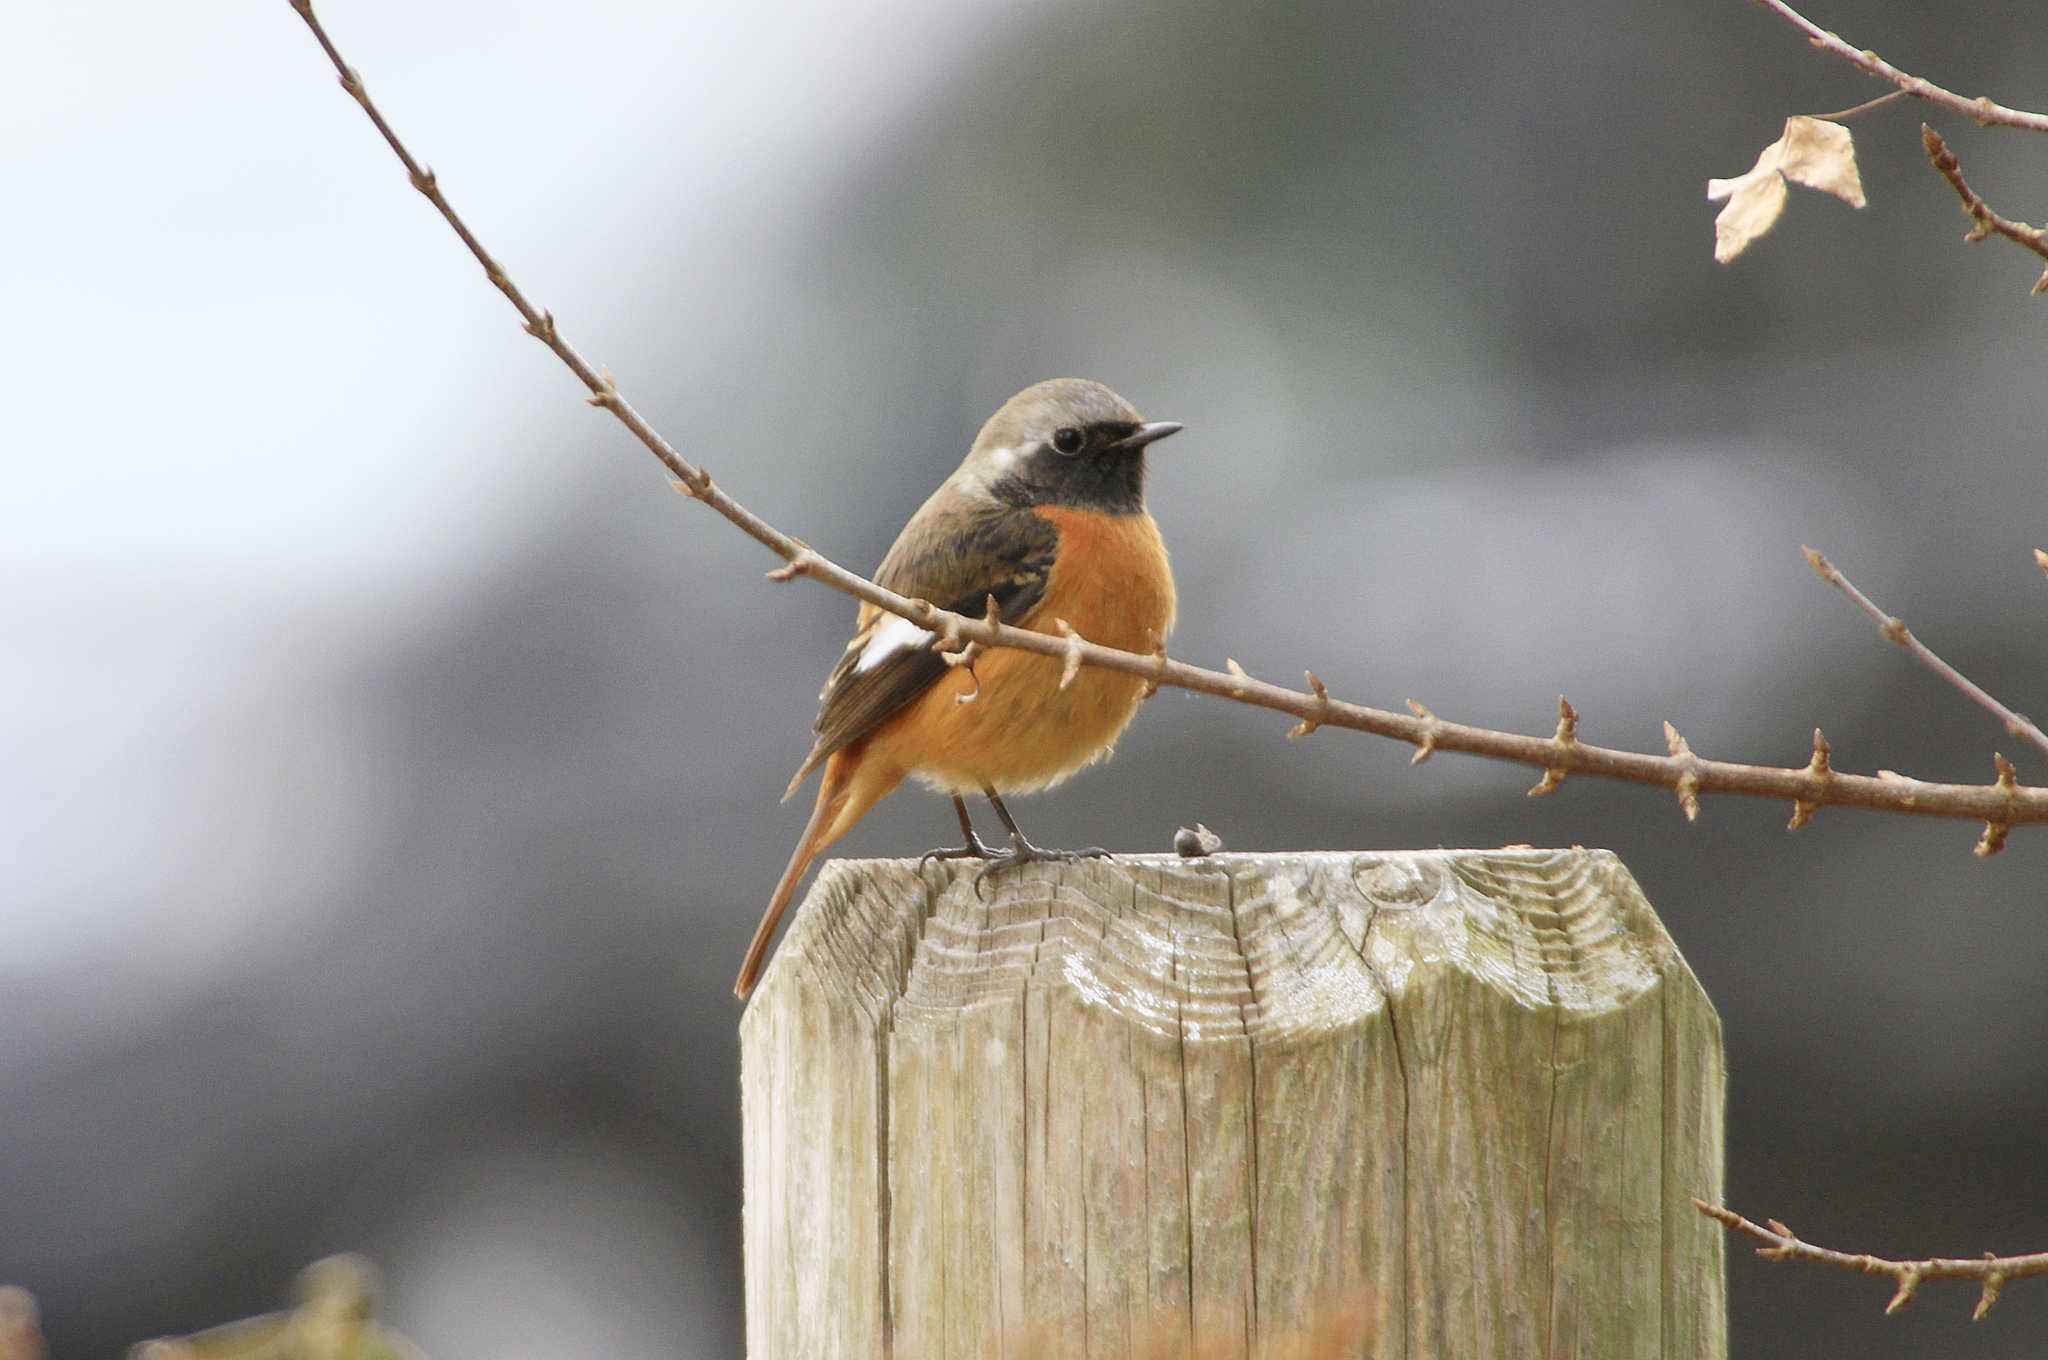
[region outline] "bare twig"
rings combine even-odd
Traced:
[[[1902,90],[1894,90],[1888,93],[1839,111],[1807,116],[1823,121],[1842,122],[1905,97],[1906,93]]]
[[[1869,1274],[1889,1276],[1897,1285],[1885,1312],[1894,1313],[1912,1301],[1921,1282],[1938,1279],[1965,1279],[1979,1282],[1981,1291],[1972,1320],[1982,1320],[1996,1303],[2005,1283],[2012,1279],[2048,1275],[2048,1252],[2006,1257],[1986,1253],[1982,1258],[1931,1258],[1916,1260],[1892,1260],[1859,1253],[1847,1253],[1814,1245],[1799,1239],[1786,1224],[1774,1219],[1762,1226],[1731,1210],[1694,1198],[1692,1202],[1700,1213],[1766,1244],[1756,1254],[1770,1260],[1805,1260]]]
[[[1980,241],[1995,233],[2048,260],[2048,231],[2006,218],[1994,210],[1971,188],[1962,175],[1958,160],[1937,132],[1923,122],[1921,129],[1924,148],[1934,167],[1948,182],[1961,199],[1963,209],[1975,224],[1965,237],[1967,241]],[[2035,294],[2048,293],[2048,267],[2044,267],[2043,273],[2030,290]]]
[[[1856,48],[1837,35],[1820,28],[1782,0],[1758,0],[1807,35],[1813,46],[1846,60],[1873,77],[1890,82],[1907,95],[1940,105],[1970,118],[1984,126],[2003,126],[2035,131],[2048,131],[2048,115],[2007,107],[1984,97],[1970,99],[1903,71],[1878,57],[1873,51]]]
[[[1905,649],[1930,670],[1999,720],[2008,733],[2048,755],[2048,736],[2028,718],[2014,711],[1956,670],[1913,635],[1901,619],[1887,614],[1857,588],[1828,558],[1807,546],[1802,549],[1810,566],[1823,580],[1837,588],[1877,624],[1883,637]]]
[[[1253,678],[1233,662],[1227,674],[1171,660],[1162,647],[1147,655],[1103,646],[1073,633],[1063,637],[1002,623],[993,614],[977,620],[895,593],[839,565],[741,506],[647,424],[604,372],[590,365],[562,336],[550,313],[534,307],[448,204],[435,179],[404,147],[319,23],[308,0],[290,0],[332,62],[344,85],[404,165],[414,186],[433,204],[526,322],[526,330],[549,347],[590,391],[590,402],[611,412],[665,465],[683,491],[780,556],[786,564],[769,574],[778,581],[807,576],[926,628],[968,656],[977,648],[1005,647],[1131,675],[1145,682],[1149,693],[1162,683],[1279,712],[1316,726],[1345,728],[1413,744],[1416,764],[1441,749],[1531,766],[1555,775],[1580,774],[1674,789],[1691,815],[1700,796],[1730,794],[1783,800],[1808,807],[1851,806],[1910,815],[1979,821],[2004,826],[2048,823],[2048,788],[1930,783],[1884,771],[1876,777],[1706,760],[1689,751],[1664,757],[1577,742],[1577,714],[1567,712],[1555,737],[1537,737],[1446,722],[1410,699],[1411,716],[1335,700],[1314,680],[1309,694]]]

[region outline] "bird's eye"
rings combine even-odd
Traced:
[[[1079,453],[1085,442],[1085,436],[1080,429],[1073,427],[1062,427],[1053,434],[1051,441],[1052,447],[1059,453],[1066,456],[1072,456]]]

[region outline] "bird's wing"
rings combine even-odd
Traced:
[[[886,556],[874,579],[890,590],[972,616],[980,616],[992,595],[1005,623],[1022,623],[1042,597],[1057,550],[1058,532],[1051,523],[1026,509],[995,504],[963,506],[941,492],[915,516]],[[942,655],[933,649],[934,635],[903,618],[863,604],[857,629],[822,691],[816,743],[789,787],[791,792],[828,756],[860,739],[938,680],[947,668]]]

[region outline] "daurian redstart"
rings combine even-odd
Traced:
[[[1161,647],[1175,620],[1176,600],[1167,554],[1143,499],[1146,448],[1182,428],[1171,422],[1146,423],[1131,405],[1097,382],[1059,378],[1029,387],[1005,403],[981,429],[965,460],[910,519],[873,578],[895,592],[978,618],[992,596],[1004,623],[1051,634],[1061,619],[1089,640],[1131,651]],[[824,772],[814,812],[775,890],[743,961],[734,992],[745,999],[756,984],[773,933],[809,863],[909,775],[952,797],[967,845],[939,856],[988,858],[992,868],[1077,853],[1042,850],[1025,841],[1000,796],[1044,788],[1107,756],[1142,700],[1143,679],[1087,667],[1062,689],[1060,659],[1004,648],[980,657],[970,668],[948,666],[930,631],[863,603],[855,632],[824,687],[814,745],[791,782],[785,800],[820,765]],[[962,796],[976,791],[988,798],[1011,837],[1009,851],[993,854],[975,837]]]

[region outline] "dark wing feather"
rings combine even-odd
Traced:
[[[1042,597],[1057,549],[1058,535],[1051,523],[1027,509],[998,504],[967,504],[943,487],[906,527],[876,573],[875,582],[902,595],[929,600],[952,611],[979,617],[993,595],[1004,622],[1022,623]],[[875,632],[896,616],[863,606],[860,626],[822,691],[816,743],[789,787],[791,791],[830,755],[858,741],[936,682],[948,667],[930,642],[900,649],[879,664],[859,671],[858,663]]]

